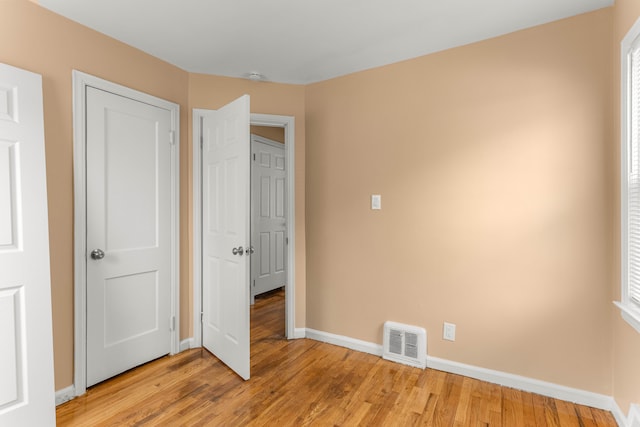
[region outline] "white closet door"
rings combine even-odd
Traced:
[[[87,91],[87,322],[87,387],[139,365],[169,353],[171,349],[171,150],[171,114],[169,110],[88,86]]]

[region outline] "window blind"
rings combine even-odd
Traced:
[[[628,205],[627,209],[628,227],[628,285],[627,292],[628,302],[640,308],[640,154],[639,150],[640,140],[640,39],[635,39],[630,54],[630,70],[629,74],[630,80],[629,95],[628,99],[630,103],[628,113],[629,124],[628,133],[629,138],[628,181],[627,195]]]

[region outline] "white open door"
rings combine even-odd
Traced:
[[[250,144],[249,140],[250,118],[250,97],[246,95],[215,111],[206,112],[202,116],[202,241],[202,281],[203,307],[202,332],[203,346],[245,379],[250,379],[250,318],[249,314],[250,244]]]
[[[55,397],[53,375],[53,360],[47,201],[41,76],[0,63],[0,426],[55,426]]]

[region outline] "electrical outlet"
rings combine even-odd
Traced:
[[[456,327],[456,325],[452,323],[444,322],[443,329],[443,339],[451,341],[455,341]]]

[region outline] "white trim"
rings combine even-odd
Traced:
[[[640,405],[636,404],[632,404],[630,408],[629,413],[627,420],[627,426],[630,427],[640,427]]]
[[[615,305],[620,309],[622,318],[633,327],[636,331],[640,333],[640,316],[637,312],[627,305],[623,304],[622,302],[614,301],[614,305]]]
[[[179,116],[179,105],[78,71],[74,69],[72,73],[73,83],[74,185],[74,379],[75,393],[78,397],[86,392],[86,230],[86,131],[85,127],[86,107],[86,87],[90,86],[165,109],[171,112],[171,128],[175,136],[172,146],[171,157],[171,269],[171,314],[177,321],[171,333],[171,355],[179,352],[179,241],[179,210],[180,206],[179,191]]]
[[[640,427],[640,406],[636,404],[632,404],[629,410],[629,414],[625,416],[624,412],[622,410],[614,400],[611,411],[619,427]]]
[[[295,328],[295,174],[295,117],[265,114],[251,114],[250,124],[258,126],[283,127],[285,135],[285,161],[287,165],[287,195],[288,199],[287,212],[287,234],[289,241],[287,252],[287,280],[285,288],[286,324],[286,335],[288,339],[298,338]],[[201,296],[202,285],[201,264],[202,259],[201,246],[201,149],[200,145],[201,131],[200,125],[202,115],[209,110],[199,109],[193,109],[193,141],[193,260],[193,326],[194,332],[193,343],[194,347],[202,346],[201,317],[201,309],[202,305]]]
[[[301,339],[306,337],[306,328],[295,328],[294,331],[294,336],[291,338],[296,339]]]
[[[613,410],[615,403],[613,397],[600,394],[555,384],[526,377],[451,361],[427,355],[427,368],[453,373],[488,382],[539,394],[558,399],[572,402],[609,411]],[[306,338],[344,347],[378,356],[382,355],[383,349],[382,345],[368,342],[348,337],[306,328]]]
[[[383,353],[383,347],[382,345],[364,341],[357,339],[341,335],[315,330],[310,328],[306,328],[306,338],[331,344],[370,354],[381,357]]]
[[[628,427],[627,421],[627,417],[626,417],[621,409],[615,401],[615,400],[612,403],[612,405],[611,412],[616,422],[619,427]]]
[[[193,237],[193,245],[192,249],[193,257],[193,343],[195,347],[202,347],[202,300],[201,296],[202,288],[202,241],[201,234],[202,214],[201,173],[201,136],[201,120],[202,116],[206,110],[198,109],[193,109],[192,114],[192,144],[193,158],[192,167],[193,173],[192,177]]]
[[[188,350],[192,348],[195,348],[194,343],[194,338],[188,338],[183,340],[182,340],[179,345],[179,352],[184,352],[182,351]]]
[[[59,390],[55,392],[55,405],[57,406],[62,404],[75,398],[76,394],[74,384],[63,389]]]

